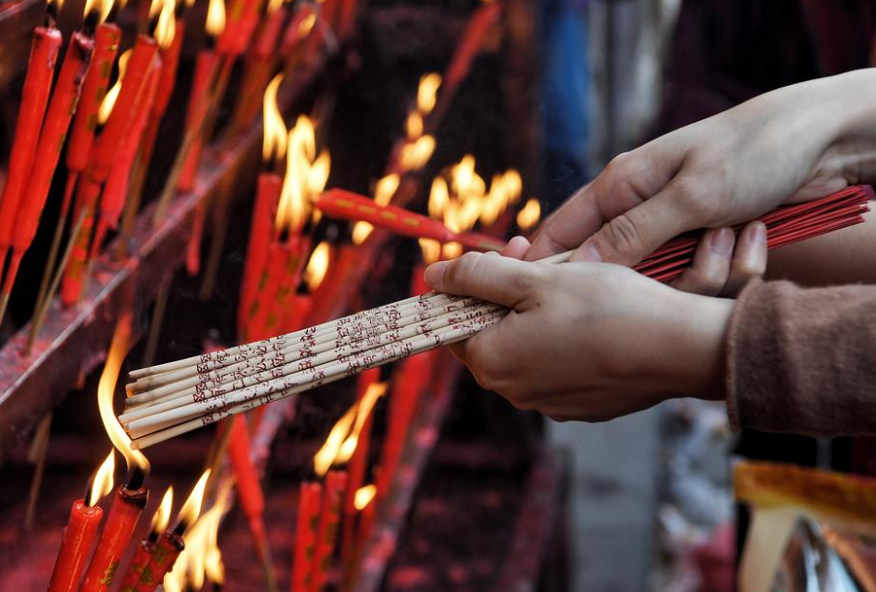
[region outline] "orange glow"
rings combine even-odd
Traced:
[[[119,65],[119,76],[115,83],[106,94],[98,110],[98,120],[101,125],[105,124],[111,114],[121,88],[131,54],[132,50],[128,49],[119,56],[118,67]]]
[[[428,115],[434,108],[437,101],[437,93],[442,81],[441,75],[434,73],[423,75],[420,79],[417,96],[417,108],[421,115]]]
[[[541,211],[539,200],[533,198],[527,201],[524,207],[520,211],[517,216],[517,224],[520,229],[525,230],[531,229],[539,222]]]
[[[511,205],[518,201],[522,192],[522,180],[518,172],[514,170],[509,170],[505,174],[494,176],[487,196],[479,218],[482,224],[488,226],[494,223],[501,214]]]
[[[356,407],[356,419],[350,433],[344,441],[335,460],[336,463],[345,463],[350,460],[358,444],[360,434],[378,399],[384,395],[387,389],[388,383],[383,382],[369,385],[367,390],[360,402]]]
[[[305,18],[300,21],[298,32],[298,39],[300,40],[306,37],[313,29],[315,25],[316,21],[316,14],[311,11]]]
[[[435,150],[435,138],[430,135],[425,135],[420,137],[415,141],[406,143],[401,149],[400,160],[400,165],[404,171],[415,171],[423,168],[428,162]]]
[[[274,160],[281,160],[286,154],[287,131],[284,121],[277,104],[277,96],[279,87],[282,83],[283,73],[276,75],[268,85],[264,93],[263,106],[264,137],[263,142],[263,162],[268,165]]]
[[[428,210],[429,216],[435,219],[441,219],[444,215],[448,207],[450,201],[449,190],[446,181],[441,177],[436,177],[433,181],[430,192],[430,196],[428,204]]]
[[[206,469],[193,488],[189,496],[184,503],[178,515],[178,522],[187,524],[190,528],[196,522],[201,512],[206,485],[212,470]]]
[[[272,14],[282,6],[285,0],[269,0],[267,7],[268,14]]]
[[[369,505],[376,495],[376,485],[371,484],[362,487],[357,490],[354,496],[354,505],[357,511],[361,511]]]
[[[151,531],[154,533],[163,533],[167,528],[169,523],[173,501],[173,487],[169,486],[165,492],[159,507],[153,516],[151,524]]]
[[[418,112],[414,111],[409,114],[407,120],[406,125],[407,137],[412,140],[420,137],[423,133],[424,125],[422,115]]]
[[[374,227],[369,223],[362,221],[355,222],[351,236],[352,240],[355,245],[360,245],[364,243],[373,231]]]
[[[92,483],[91,488],[86,500],[86,506],[92,507],[105,495],[111,491],[114,485],[114,481],[113,474],[115,470],[114,454],[115,450],[111,449],[108,456],[100,466],[96,473]]]
[[[463,247],[460,243],[456,242],[450,242],[443,245],[443,255],[445,259],[455,259],[461,256],[463,251]]]
[[[221,585],[224,584],[225,578],[224,564],[222,560],[222,554],[217,544],[208,550],[205,560],[205,572],[210,582]]]
[[[386,206],[390,204],[398,189],[400,184],[400,178],[398,174],[393,173],[382,178],[376,183],[374,191],[374,200],[377,205]],[[370,235],[373,230],[373,226],[366,222],[360,221],[355,223],[352,233],[352,239],[355,245],[361,245]]]
[[[175,0],[163,0],[163,4],[158,19],[154,34],[155,39],[161,48],[166,50],[172,45],[175,35]]]
[[[326,276],[329,267],[330,259],[330,248],[327,242],[323,241],[316,248],[312,254],[303,275],[304,280],[308,287],[311,293],[317,290]]]
[[[102,373],[99,380],[97,397],[100,416],[108,436],[114,446],[125,457],[128,472],[135,468],[147,475],[151,464],[142,452],[131,447],[131,440],[117,419],[113,409],[113,397],[123,360],[127,353],[130,340],[130,327],[131,319],[129,315],[122,315],[118,322]]]
[[[312,202],[325,187],[329,176],[331,163],[329,153],[325,150],[316,159],[316,137],[314,125],[311,119],[302,115],[288,134],[286,146],[286,170],[275,225],[278,230],[285,228],[292,234],[300,234],[312,210]]]
[[[47,5],[54,8],[54,14],[58,14],[63,7],[64,3],[64,0],[48,0]]]
[[[323,445],[314,457],[314,470],[317,476],[322,477],[334,463],[337,456],[344,441],[350,432],[356,418],[357,405],[353,405],[336,423],[333,427]]]
[[[206,20],[205,29],[208,34],[215,38],[221,35],[225,28],[226,22],[225,5],[223,0],[210,0]]]
[[[439,260],[441,255],[442,247],[438,241],[431,239],[420,238],[418,241],[421,250],[424,263],[429,264],[433,263]]]
[[[86,17],[93,12],[98,12],[99,14],[98,22],[101,23],[105,21],[111,10],[113,5],[113,0],[86,0],[85,7],[83,13]]]

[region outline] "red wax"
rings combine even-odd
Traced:
[[[76,220],[84,212],[85,217],[65,271],[61,287],[61,299],[63,304],[70,306],[78,302],[84,283],[96,202],[100,194],[100,185],[86,173],[82,178],[77,191],[75,213]]]
[[[97,182],[104,183],[109,176],[123,140],[129,134],[134,122],[138,96],[144,91],[153,61],[158,51],[158,46],[154,39],[140,33],[136,39],[118,97],[103,130],[94,147],[94,152],[88,171]]]
[[[224,55],[238,56],[244,53],[247,47],[258,23],[261,10],[262,0],[231,0],[227,10],[225,28],[217,41],[217,51]]]
[[[62,41],[60,32],[54,28],[48,29],[39,26],[35,30],[12,147],[6,181],[0,201],[0,271],[8,249],[11,245],[20,201],[27,185],[47,105],[59,49]]]
[[[322,485],[315,482],[302,482],[300,488],[298,511],[291,582],[290,592],[307,592],[311,589],[312,575],[311,571],[313,558],[315,553],[317,529],[319,521],[322,499]]]
[[[246,418],[242,415],[236,415],[233,420],[228,450],[231,463],[236,479],[236,483],[241,505],[248,522],[255,547],[256,552],[260,557],[265,547],[266,539],[264,521],[264,499],[259,477],[252,460],[249,436]]]
[[[78,585],[93,545],[104,511],[98,506],[88,507],[83,499],[75,500],[72,507],[68,523],[64,530],[62,542],[48,588],[48,592],[73,592],[78,589]]]
[[[245,262],[240,304],[238,317],[239,331],[243,334],[246,330],[247,323],[252,314],[250,310],[253,305],[260,281],[265,271],[273,226],[282,186],[282,179],[279,175],[271,173],[261,173],[258,178],[257,189],[250,230],[249,243]]]
[[[89,69],[84,82],[80,101],[76,112],[66,153],[66,166],[69,171],[83,172],[88,164],[98,120],[98,111],[108,89],[111,70],[117,54],[122,33],[116,24],[104,23],[98,26],[95,33],[92,65]]]
[[[162,62],[159,56],[155,56],[145,87],[137,99],[133,124],[129,132],[122,141],[117,159],[104,188],[100,206],[100,217],[91,248],[90,258],[93,259],[101,246],[108,228],[117,228],[118,222],[125,205],[131,173],[154,102],[162,70]]]
[[[104,527],[96,550],[84,578],[80,592],[101,592],[111,588],[122,556],[130,540],[148,497],[148,490],[143,487],[133,491],[128,490],[124,485],[117,489]]]
[[[215,51],[205,49],[199,51],[196,57],[195,71],[189,98],[185,125],[186,133],[191,133],[199,128],[206,113],[203,103],[208,100],[210,93],[210,85],[214,77],[219,60]],[[177,187],[180,191],[192,191],[199,163],[202,146],[202,138],[197,137],[192,145],[178,180]]]
[[[139,543],[134,555],[129,564],[120,584],[120,592],[135,592],[140,581],[147,569],[152,554],[156,548],[157,542],[144,538]]]
[[[353,555],[354,540],[353,536],[356,513],[355,502],[356,492],[363,486],[368,460],[373,412],[367,418],[360,432],[356,448],[350,460],[348,469],[349,475],[349,485],[346,492],[343,511],[343,534],[342,542],[345,560]],[[369,387],[380,382],[380,368],[372,368],[361,373],[358,378],[357,387],[357,401],[361,402]]]
[[[323,497],[317,537],[316,549],[313,557],[312,572],[311,592],[315,592],[323,590],[327,582],[328,570],[334,551],[343,497],[348,477],[346,471],[335,470],[328,473],[325,480],[325,489]]]
[[[167,531],[160,538],[147,567],[144,571],[135,592],[153,592],[163,581],[165,575],[172,570],[176,560],[185,547],[183,537],[171,531]]]

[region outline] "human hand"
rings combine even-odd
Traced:
[[[723,341],[734,302],[683,293],[617,265],[568,263],[559,265],[522,262],[511,258],[529,247],[523,239],[516,239],[505,249],[508,255],[469,253],[457,260],[433,264],[426,272],[426,281],[438,291],[478,297],[510,307],[508,317],[453,348],[482,386],[500,393],[521,409],[535,409],[557,420],[603,421],[646,408],[670,397],[682,395],[721,397],[723,390]]]
[[[756,218],[782,204],[811,200],[839,190],[848,185],[873,180],[876,157],[876,115],[872,106],[861,104],[855,97],[864,96],[876,86],[876,70],[865,70],[796,85],[768,93],[721,114],[673,132],[614,159],[595,180],[583,188],[543,224],[525,258],[532,261],[575,248],[572,261],[597,261],[634,265],[677,234],[703,227],[717,229]]]

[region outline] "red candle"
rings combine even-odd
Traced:
[[[283,179],[277,174],[264,172],[259,175],[243,278],[240,304],[238,317],[239,329],[242,335],[247,335],[247,324],[253,313],[252,309],[260,282],[268,280],[265,275],[265,266],[267,261],[273,225],[279,200]]]
[[[302,40],[309,34],[314,25],[316,14],[311,3],[298,4],[292,18],[284,31],[281,45],[280,54],[287,60],[293,57],[300,45]]]
[[[226,26],[217,42],[217,51],[223,55],[238,56],[244,53],[249,44],[253,33],[258,23],[262,4],[262,0],[231,0],[227,12]]]
[[[199,128],[206,113],[202,104],[209,99],[210,87],[219,63],[219,58],[216,52],[210,49],[201,49],[196,56],[195,69],[186,117],[186,133],[192,133]],[[193,189],[203,143],[202,138],[198,137],[194,141],[188,153],[176,187],[181,191],[186,192]]]
[[[280,309],[284,308],[282,319],[279,329],[281,333],[290,333],[298,330],[306,326],[306,321],[309,317],[313,308],[314,298],[306,294],[295,294],[287,301],[280,303]]]
[[[120,560],[128,544],[148,498],[148,490],[144,487],[131,491],[125,486],[121,486],[117,490],[104,528],[96,550],[84,578],[80,592],[101,592],[108,589],[112,586]]]
[[[13,253],[3,287],[3,293],[10,294],[21,259],[33,241],[67,132],[80,95],[83,81],[87,70],[93,47],[93,41],[80,32],[75,32],[71,38],[39,138],[25,191],[19,205],[13,236]]]
[[[135,592],[142,578],[147,577],[151,580],[151,573],[148,569],[150,559],[157,546],[157,540],[147,537],[140,540],[134,555],[123,577],[119,588],[120,592]]]
[[[285,297],[291,295],[297,287],[300,280],[301,271],[309,245],[309,239],[294,234],[287,243],[274,241],[270,244],[264,286],[259,285],[259,291],[255,298],[258,302],[247,328],[248,338],[262,339],[276,334],[285,312]]]
[[[272,59],[276,51],[279,38],[288,15],[287,9],[282,5],[268,14],[262,29],[258,37],[255,41],[254,52],[255,57],[261,60],[268,60]]]
[[[316,546],[312,564],[312,578],[310,591],[315,592],[323,590],[327,582],[329,564],[334,551],[342,501],[348,478],[346,471],[334,470],[328,472],[325,481],[325,488],[317,533]]]
[[[6,181],[0,201],[0,272],[7,252],[12,243],[19,205],[29,178],[35,152],[39,138],[52,84],[58,53],[62,40],[61,33],[55,28],[36,27],[22,94],[21,104],[14,137]]]
[[[259,477],[252,460],[248,429],[245,417],[238,414],[233,420],[229,444],[229,457],[236,479],[237,490],[239,495],[241,506],[247,519],[257,555],[264,561],[264,554],[267,544],[264,521],[264,499]]]
[[[90,552],[96,538],[98,528],[103,516],[103,511],[99,506],[89,507],[83,498],[74,502],[67,525],[64,531],[61,549],[57,558],[49,586],[49,592],[71,592],[76,590]]]
[[[84,283],[95,206],[100,195],[101,187],[87,172],[82,178],[77,190],[75,213],[77,217],[81,215],[85,215],[78,237],[71,253],[67,267],[64,273],[60,295],[62,303],[67,306],[71,306],[78,302]]]
[[[299,502],[294,549],[293,567],[290,588],[291,592],[310,592],[312,580],[312,561],[315,555],[317,528],[319,523],[322,494],[322,484],[315,482],[302,482],[300,487]]]
[[[135,592],[153,592],[163,580],[165,575],[171,571],[176,560],[185,548],[183,536],[173,531],[166,531],[160,538],[140,581]]]

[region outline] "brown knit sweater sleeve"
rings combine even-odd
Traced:
[[[731,426],[736,430],[743,428],[821,436],[876,434],[876,286],[857,285],[826,288],[800,288],[789,282],[758,282],[751,283],[740,295],[732,317],[727,346],[727,405]]]

